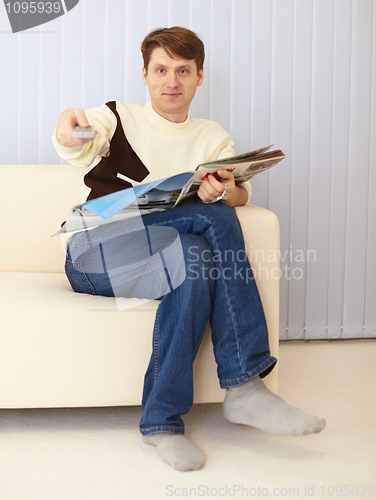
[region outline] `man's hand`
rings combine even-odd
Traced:
[[[57,124],[56,133],[56,139],[61,145],[65,147],[69,147],[80,146],[86,143],[91,141],[93,139],[87,139],[77,138],[72,136],[72,132],[75,126],[79,125],[83,127],[88,127],[90,125],[86,117],[85,112],[81,109],[68,109],[61,114]]]
[[[230,206],[238,206],[246,204],[248,198],[248,194],[245,188],[241,186],[236,186],[234,177],[232,173],[226,170],[218,170],[216,175],[220,177],[220,181],[212,174],[207,177],[202,183],[198,191],[199,198],[205,203],[210,203],[223,193],[225,188],[224,183],[228,184],[229,188],[227,199],[224,203]]]

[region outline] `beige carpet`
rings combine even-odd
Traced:
[[[267,497],[298,498],[376,498],[370,487],[376,485],[376,391],[376,340],[371,340],[343,341],[282,342],[279,361],[280,379],[279,396],[302,409],[327,419],[327,427],[321,434],[296,438],[275,436],[229,423],[221,415],[221,405],[196,405],[186,418],[187,435],[207,453],[207,464],[202,471],[183,473],[175,471],[160,460],[154,447],[147,446],[141,440],[137,425],[142,412],[139,407],[86,409],[0,410],[0,500],[123,500],[181,498],[263,498]]]

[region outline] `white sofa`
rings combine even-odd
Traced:
[[[57,230],[60,222],[66,219],[72,206],[79,201],[79,190],[84,170],[68,165],[1,165],[0,201],[1,205],[0,312],[0,408],[74,407],[140,405],[144,374],[150,357],[153,323],[158,302],[154,301],[131,309],[119,311],[114,299],[74,293],[64,275],[64,257],[59,237],[51,237]],[[269,255],[279,255],[279,226],[277,217],[270,211],[254,206],[237,208],[267,318],[272,355],[278,357],[279,263]],[[195,403],[223,401],[224,391],[219,387],[209,331],[207,331],[195,363]],[[277,367],[264,379],[270,389],[277,393],[278,371]]]

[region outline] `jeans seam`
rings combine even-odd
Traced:
[[[166,274],[164,270],[159,264],[158,262],[154,264],[155,267],[149,270],[147,269],[144,274],[148,273],[146,272],[151,272],[155,269],[159,275],[160,278],[163,283],[168,283],[168,281],[166,277]]]
[[[220,387],[224,389],[234,386],[239,385],[252,379],[256,377],[261,374],[270,367],[275,365],[277,361],[274,357],[270,356],[268,360],[265,361],[251,372],[250,373],[246,373],[241,377],[233,378],[235,379],[220,380]]]
[[[157,311],[155,320],[154,335],[154,381],[156,382],[158,378],[159,374],[159,336],[158,315],[158,309]]]
[[[68,273],[69,273],[68,277],[71,281],[71,270],[72,268],[80,273],[85,282],[90,289],[92,295],[96,295],[95,289],[94,288],[88,279],[85,272],[84,272],[82,264],[79,262],[73,262],[69,260],[65,260],[68,265]]]
[[[149,435],[159,433],[169,433],[180,434],[184,434],[184,427],[159,425],[161,426],[155,426],[145,429],[140,429],[142,434],[145,435]]]
[[[195,359],[199,349],[201,345],[201,342],[196,346],[196,347],[193,353],[193,359]],[[201,341],[202,339],[204,335],[207,327],[207,323],[203,328],[201,336]]]

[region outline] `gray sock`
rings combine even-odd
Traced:
[[[326,424],[325,420],[319,418],[308,414],[290,405],[267,389],[260,377],[257,377],[245,383],[227,389],[223,408],[224,416],[231,422],[255,427],[270,433],[297,436],[320,432],[324,428]]]
[[[183,435],[171,433],[157,433],[146,436],[142,436],[145,443],[151,445],[156,446],[164,461],[170,465],[175,469],[181,471],[199,470],[205,465],[205,456],[201,449],[196,446]]]

